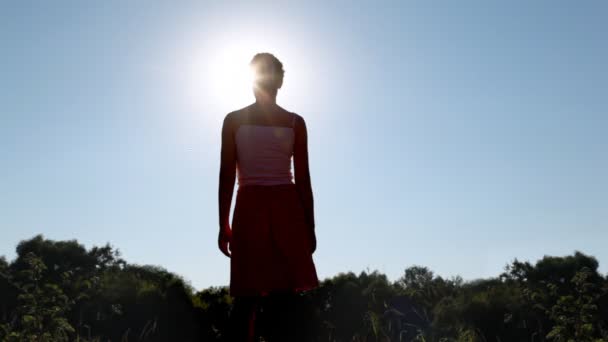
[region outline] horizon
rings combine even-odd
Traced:
[[[527,263],[533,266],[547,258],[565,258],[578,255],[579,253],[586,257],[590,257],[598,262],[598,270],[601,269],[602,263],[594,256],[578,250],[566,255],[544,255],[540,258],[536,260],[525,260],[518,258],[505,262],[505,268],[500,272],[494,275],[468,279],[462,278],[459,274],[447,275],[437,274],[434,270],[424,265],[420,265],[414,264],[403,267],[404,272],[396,278],[392,278],[377,269],[368,268],[360,270],[347,270],[339,271],[332,275],[318,279],[321,283],[327,280],[347,274],[351,273],[358,276],[362,274],[377,274],[385,276],[391,284],[395,284],[405,275],[405,271],[411,267],[420,267],[425,268],[435,277],[440,277],[445,280],[450,281],[461,279],[463,283],[473,283],[485,280],[496,279],[500,277],[502,273],[508,271],[507,267],[512,266],[515,261]],[[194,291],[202,291],[213,288],[228,288],[230,284],[216,285],[212,285],[200,288],[195,287],[190,280],[182,275],[160,265],[141,263],[133,263],[128,260],[124,259],[119,247],[108,243],[114,252],[118,252],[117,257],[125,262],[128,266],[145,267],[157,267],[166,271],[178,277],[183,280],[185,284],[192,287]],[[40,236],[43,240],[51,242],[69,242],[74,241],[85,248],[87,252],[94,247],[102,247],[107,245],[86,246],[76,239],[62,240],[56,240],[48,239],[41,235],[37,235],[19,242],[28,242]],[[18,259],[5,259],[10,264]],[[608,273],[598,272],[602,275],[608,277]],[[0,255],[0,260],[4,259],[6,255]]]
[[[286,75],[277,103],[307,119],[311,175],[315,201],[318,248],[314,256],[320,280],[348,271],[378,270],[394,282],[408,266],[420,265],[445,278],[456,276],[471,280],[496,276],[513,258],[534,263],[545,255],[564,256],[579,251],[597,258],[602,274],[608,273],[608,209],[608,127],[607,66],[608,4],[555,2],[490,4],[478,1],[438,5],[384,1],[383,5],[309,2],[286,5],[278,3],[185,2],[176,7],[156,2],[142,6],[111,1],[91,4],[60,2],[45,4],[3,3],[0,7],[0,34],[6,51],[0,58],[0,160],[0,230],[0,255],[13,260],[17,243],[40,234],[51,240],[76,240],[88,248],[111,243],[129,263],[160,266],[183,277],[196,289],[228,285],[229,261],[217,248],[217,197],[221,122],[227,113],[255,101],[242,71],[255,52],[271,51],[284,63]]]

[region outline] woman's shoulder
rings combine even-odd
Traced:
[[[298,129],[298,128],[302,129],[306,129],[306,122],[303,116],[300,115],[296,113],[290,113],[293,115],[294,119],[294,128]]]
[[[224,124],[237,127],[243,124],[273,125],[290,127],[305,126],[305,119],[300,114],[290,111],[279,106],[275,108],[273,115],[267,115],[267,113],[258,113],[259,109],[256,108],[254,104],[227,113],[224,119]]]
[[[296,125],[305,126],[305,121],[304,117],[299,114],[298,113],[287,110],[281,107],[279,107],[281,110],[283,115],[284,115],[290,119]]]
[[[224,120],[225,123],[231,123],[243,121],[248,115],[249,111],[250,112],[253,105],[248,105],[248,106],[238,109],[228,113],[225,117]]]

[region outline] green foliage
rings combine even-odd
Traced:
[[[534,264],[514,260],[499,277],[466,282],[460,278],[444,279],[423,266],[410,266],[394,284],[379,272],[343,273],[322,282],[319,288],[297,297],[297,309],[285,311],[283,316],[295,321],[303,328],[302,340],[331,342],[362,341],[368,342],[409,341],[439,342],[544,341],[608,342],[608,280],[597,272],[599,262],[594,258],[577,252],[573,255],[562,257],[545,257]],[[129,264],[120,258],[119,252],[109,245],[87,249],[75,241],[53,241],[37,236],[18,244],[16,259],[10,262],[0,256],[0,341],[222,341],[226,339],[233,302],[226,287],[210,288],[197,292],[180,277],[160,267]],[[264,310],[260,310],[260,336],[264,341],[267,333],[274,328]]]
[[[4,331],[6,341],[69,341],[69,335],[75,331],[65,316],[70,308],[71,301],[63,292],[60,286],[52,283],[42,283],[47,268],[43,261],[33,253],[29,252],[23,258],[23,265],[15,278],[15,285],[19,290],[17,307],[14,314],[15,322],[14,326],[5,325]],[[65,277],[63,281],[69,281]]]
[[[554,324],[547,337],[555,341],[603,341],[601,331],[605,329],[605,323],[600,320],[598,305],[598,301],[602,293],[598,290],[599,284],[593,281],[596,275],[593,271],[586,267],[579,270],[570,281],[574,287],[574,292],[567,295],[560,295],[558,292],[558,287],[552,284],[548,285],[551,295],[555,297],[556,301],[549,311],[548,314]]]
[[[178,276],[158,267],[130,265],[118,257],[119,253],[110,246],[94,247],[88,250],[75,241],[53,241],[37,236],[32,239],[21,242],[17,248],[17,258],[9,264],[0,259],[0,284],[3,290],[0,294],[3,312],[0,322],[0,340],[29,341],[64,341],[125,340],[166,341],[176,337],[180,340],[197,340],[198,328],[196,314],[191,298],[193,290]]]
[[[450,298],[454,296],[457,290],[462,284],[462,278],[455,278],[451,280],[444,280],[442,277],[436,276],[428,268],[419,266],[412,266],[405,270],[404,274],[401,278],[397,280],[396,285],[400,292],[406,296],[413,299],[420,307],[420,315],[429,325],[433,320],[433,316],[432,312],[439,302],[445,298]]]

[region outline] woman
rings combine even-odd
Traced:
[[[308,164],[307,135],[306,125],[303,118],[278,106],[276,100],[278,89],[282,87],[284,72],[282,63],[272,54],[261,53],[254,56],[250,64],[255,76],[253,89],[256,100],[254,104],[228,114],[223,122],[219,192],[219,210],[220,228],[218,242],[220,250],[231,259],[230,293],[236,299],[232,315],[232,341],[253,341],[256,308],[262,297],[281,295],[281,300],[274,302],[287,303],[289,296],[319,286],[312,255],[316,248],[313,200]],[[237,175],[239,184],[231,229],[229,217],[235,179]],[[283,322],[274,322],[273,326],[290,326]],[[294,178],[291,172],[291,160],[293,156]]]

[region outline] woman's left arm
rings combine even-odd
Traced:
[[[308,146],[307,130],[305,120],[301,117],[297,115],[295,123],[295,134],[294,153],[293,157],[294,163],[294,173],[295,183],[305,214],[306,220],[308,224],[311,243],[311,252],[315,252],[317,243],[316,240],[314,210],[314,202],[309,169]]]

